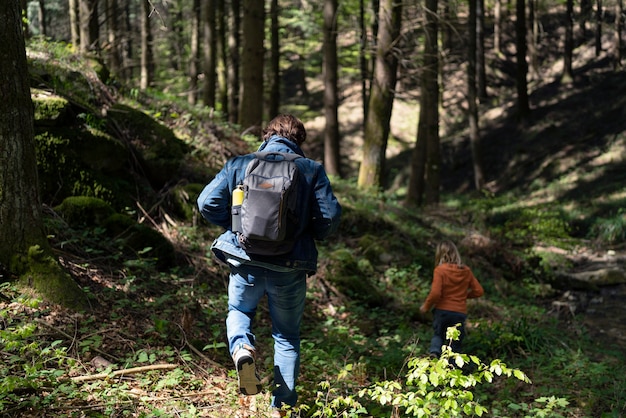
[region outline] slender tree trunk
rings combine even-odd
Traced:
[[[565,32],[564,55],[564,68],[563,79],[567,82],[573,79],[572,59],[573,53],[574,42],[573,35],[573,0],[566,0]]]
[[[324,133],[324,162],[326,171],[330,174],[337,175],[341,175],[340,164],[340,154],[338,108],[338,69],[337,46],[337,12],[338,4],[337,0],[324,0],[323,13],[324,28],[323,33],[324,43],[323,47],[324,55],[323,69],[324,89],[324,111],[326,123]]]
[[[365,9],[364,0],[359,0],[359,23],[361,36],[360,43],[360,53],[359,58],[360,62],[361,84],[361,94],[363,113],[363,128],[367,117],[368,92],[367,81],[369,78],[367,60],[367,31],[365,21]]]
[[[153,7],[150,0],[142,0],[142,7],[141,46],[141,71],[140,90],[147,90],[152,84],[154,76],[154,61],[152,49],[152,37],[151,24],[150,24]]]
[[[480,144],[480,137],[477,98],[476,73],[476,45],[477,41],[476,30],[476,0],[469,0],[468,51],[468,68],[467,72],[468,80],[468,114],[470,143],[474,173],[474,181],[475,187],[478,191],[483,188],[485,182],[482,164],[482,150]]]
[[[43,0],[39,0],[38,3],[38,9],[39,31],[39,35],[41,36],[45,36],[47,35],[46,14],[45,5],[45,1]]]
[[[263,117],[263,85],[264,49],[263,45],[264,37],[264,2],[256,0],[244,0],[242,30],[243,28],[242,45],[241,76],[241,88],[239,108],[239,124],[246,131],[260,136]]]
[[[222,112],[227,116],[229,112],[228,91],[228,65],[227,56],[226,33],[227,29],[226,18],[226,11],[225,0],[216,0],[216,32],[218,68],[218,77],[217,81],[218,89],[218,103],[221,104]]]
[[[74,48],[80,48],[80,24],[79,15],[78,0],[69,0],[68,6],[69,12],[70,36],[71,42]]]
[[[193,0],[190,29],[191,33],[190,42],[189,65],[189,88],[187,96],[188,103],[193,105],[197,103],[198,97],[198,82],[200,62],[200,41],[201,33],[200,29],[201,13],[201,0]]]
[[[597,58],[602,50],[602,23],[603,9],[602,0],[596,0],[596,20],[595,43],[595,54]]]
[[[106,6],[107,24],[107,32],[109,47],[109,52],[107,56],[109,60],[109,67],[112,73],[118,77],[121,76],[121,55],[119,42],[118,38],[119,30],[118,14],[119,16],[118,0],[107,0]]]
[[[359,171],[358,182],[358,188],[381,188],[384,183],[385,156],[390,126],[390,122],[397,78],[397,70],[398,58],[394,49],[400,35],[402,4],[400,0],[382,0],[380,4],[379,19],[380,25],[377,40],[375,66],[364,136],[363,156]]]
[[[528,33],[528,59],[530,63],[531,76],[534,80],[540,78],[538,65],[537,40],[537,32],[538,28],[537,24],[536,7],[536,0],[528,0],[528,16],[529,20],[527,26],[529,28]]]
[[[228,71],[228,89],[230,93],[228,107],[229,111],[228,116],[228,121],[235,124],[239,119],[239,99],[240,81],[239,77],[240,65],[240,52],[241,44],[240,30],[241,26],[240,5],[240,0],[230,0],[230,13],[228,37],[229,60]]]
[[[501,42],[503,30],[502,29],[502,0],[495,0],[494,7],[494,50],[498,56],[502,54]]]
[[[476,57],[477,73],[477,87],[478,99],[481,103],[488,101],[486,73],[485,52],[485,32],[484,25],[485,27],[484,4],[484,0],[477,0],[476,20],[476,39],[477,37],[476,49],[477,59]]]
[[[76,308],[84,307],[85,298],[80,289],[67,273],[63,271],[52,254],[43,227],[38,181],[33,122],[34,112],[30,92],[30,87],[20,3],[15,1],[0,1],[0,37],[3,41],[0,47],[0,130],[0,203],[0,269],[20,278],[22,282],[32,287],[48,300]]]
[[[216,59],[217,55],[216,51],[215,10],[215,0],[202,0],[203,10],[203,31],[204,35],[203,39],[204,55],[203,74],[204,72],[203,101],[204,105],[210,108],[215,108],[216,88]]]
[[[439,72],[438,29],[437,0],[426,0],[425,8],[426,18],[424,54],[424,62],[422,76],[419,123],[416,146],[412,153],[411,170],[407,195],[407,203],[420,205],[423,201],[424,191],[427,204],[435,204],[439,202],[441,156],[440,156],[439,129],[439,86],[438,82]]]
[[[95,51],[99,51],[99,39],[98,4],[98,0],[79,0],[79,11],[80,33],[80,48],[81,52]]]
[[[622,39],[622,32],[624,23],[623,16],[624,11],[623,8],[623,0],[616,0],[615,11],[615,30],[613,52],[613,61],[614,69],[617,70],[622,68],[622,48],[623,44]]]
[[[527,49],[527,36],[525,0],[517,0],[516,9],[516,49],[517,68],[516,81],[517,93],[518,117],[520,121],[526,121],[530,112],[528,97],[528,86],[527,79],[528,67],[526,59]]]
[[[269,117],[272,118],[279,113],[280,101],[280,53],[279,30],[279,13],[278,0],[271,0],[270,10],[271,22],[271,41],[270,64],[271,75],[269,88],[270,92],[269,97]]]

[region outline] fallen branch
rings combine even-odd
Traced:
[[[156,364],[152,365],[138,367],[113,371],[109,373],[101,373],[93,375],[89,375],[73,377],[71,379],[72,381],[77,383],[80,382],[90,381],[102,379],[113,378],[123,376],[129,374],[134,374],[141,373],[154,370],[169,370],[174,369],[179,366],[173,364]]]

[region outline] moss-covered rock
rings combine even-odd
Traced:
[[[106,201],[98,198],[86,196],[72,196],[64,199],[62,203],[53,209],[70,225],[93,226],[97,226],[103,224],[105,220],[115,213],[113,209]]]
[[[137,157],[141,159],[145,173],[153,187],[160,189],[175,178],[188,151],[188,146],[179,139],[170,129],[143,112],[122,104],[116,104],[108,112],[108,117],[112,119],[114,124],[122,131],[129,142],[137,152]]]
[[[40,126],[59,126],[67,122],[68,110],[70,106],[69,102],[65,98],[42,90],[33,89],[31,95],[34,107],[34,115],[35,125]]]
[[[179,184],[169,190],[165,198],[165,205],[172,215],[184,221],[191,221],[197,212],[197,199],[204,186],[204,185],[196,183],[188,183],[186,184]]]

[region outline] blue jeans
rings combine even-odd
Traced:
[[[226,322],[230,354],[242,343],[255,347],[255,337],[252,331],[252,324],[260,299],[267,294],[274,342],[274,376],[275,388],[272,393],[272,406],[279,408],[284,404],[295,406],[297,401],[296,384],[300,367],[300,327],[304,309],[306,293],[306,272],[297,270],[286,272],[279,272],[260,267],[243,265],[238,267],[231,266],[231,271],[228,289],[228,314]]]
[[[434,332],[428,352],[440,356],[442,352],[442,344],[447,343],[446,336],[447,328],[452,327],[460,323],[460,336],[459,340],[452,340],[451,345],[450,345],[453,352],[460,353],[462,341],[465,336],[465,323],[467,316],[463,313],[438,309],[434,309],[433,328]]]

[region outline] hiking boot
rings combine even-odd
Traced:
[[[260,392],[262,388],[260,380],[255,368],[254,351],[252,348],[246,345],[242,345],[235,350],[233,357],[237,372],[240,392],[245,395],[254,395]]]

